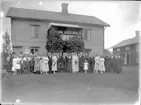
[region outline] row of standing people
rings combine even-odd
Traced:
[[[110,72],[114,72],[119,73],[122,71],[121,66],[121,61],[119,57],[118,56],[110,57],[103,55],[96,55],[84,53],[79,54],[75,53],[67,53],[61,54],[55,53],[53,54],[49,53],[43,56],[37,55],[39,54],[34,55],[24,54],[17,54],[13,53],[11,57],[10,55],[8,58],[8,66],[9,64],[7,71],[11,71],[15,73],[16,74],[23,74],[21,73],[28,74],[40,71],[39,72],[42,74],[45,74],[59,72],[71,72],[75,73],[80,72],[86,72],[84,73],[90,72],[99,73]]]

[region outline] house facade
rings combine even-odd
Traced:
[[[70,14],[68,12],[68,4],[64,3],[62,5],[62,12],[55,12],[36,10],[27,9],[15,8],[10,8],[7,14],[7,18],[11,18],[11,37],[12,41],[13,51],[18,53],[23,51],[24,53],[25,49],[29,49],[29,51],[33,53],[37,51],[41,54],[45,54],[47,51],[45,47],[46,46],[47,38],[47,33],[48,29],[52,26],[57,27],[59,33],[61,33],[64,38],[68,36],[75,36],[77,35],[84,38],[85,49],[88,49],[93,52],[98,53],[102,53],[104,50],[104,33],[105,27],[106,27],[110,26],[108,24],[100,20],[95,17],[82,15]]]
[[[117,54],[121,56],[122,59],[123,57],[123,61],[122,64],[125,65],[138,65],[139,63],[139,47],[140,45],[139,40],[140,38],[139,33],[140,35],[139,31],[136,31],[136,36],[133,38],[125,40],[121,42],[113,47],[113,54]]]

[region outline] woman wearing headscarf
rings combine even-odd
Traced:
[[[72,57],[70,53],[69,53],[67,57],[67,72],[72,72]]]
[[[90,71],[93,72],[94,68],[94,62],[95,64],[94,55],[91,54],[90,57]]]
[[[79,56],[79,72],[83,72],[84,64],[84,57],[83,53],[80,53]]]
[[[122,72],[121,61],[120,56],[117,56],[115,57],[116,61],[114,69],[114,72],[118,73]]]
[[[48,60],[49,67],[49,71],[51,74],[52,70],[52,57],[51,53],[48,53],[49,62]]]
[[[106,72],[110,72],[110,57],[106,56],[105,57],[105,63],[104,61]]]

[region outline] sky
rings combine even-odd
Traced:
[[[71,1],[65,0],[65,1],[45,0],[3,0],[3,2],[1,4],[1,9],[0,10],[4,12],[4,16],[10,7],[25,8],[51,11],[61,12],[61,3],[69,3],[69,5],[68,9],[69,13],[79,14],[86,15],[94,16],[111,25],[109,26],[111,27],[107,27],[105,31],[105,48],[109,48],[122,41],[123,40],[130,38],[135,37],[135,32],[136,30],[140,30],[141,32],[141,2],[137,1]],[[3,17],[5,18],[0,18],[0,23],[4,24],[3,25],[3,29],[0,25],[1,33],[2,33],[6,31],[8,29],[10,33],[10,19]],[[39,5],[39,1],[41,1],[44,3],[40,5]]]

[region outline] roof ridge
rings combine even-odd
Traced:
[[[63,15],[63,13],[61,12],[52,11],[42,10],[36,9],[22,8],[14,7],[10,7],[6,15],[6,17],[12,17],[10,18],[15,17],[19,18],[17,17],[26,18],[31,18],[30,15],[27,11],[31,11],[32,13],[32,11],[38,14],[39,13],[41,13],[39,17],[41,18],[39,19],[47,19],[52,17],[52,19],[61,21],[65,21],[66,20],[65,17],[66,16],[68,16],[69,20],[67,21],[74,22],[78,22],[86,24],[99,25],[106,26],[110,26],[110,25],[94,16],[84,15],[72,13],[68,13],[67,15]],[[46,12],[49,14],[47,15],[44,13],[42,12]],[[57,18],[55,18],[54,15],[57,16],[59,17]],[[20,12],[21,10],[23,13],[24,14],[20,13]],[[32,18],[37,18],[33,16]],[[14,13],[16,12],[14,11],[18,12],[18,13]],[[21,15],[19,15],[17,14],[19,13]],[[69,15],[71,16],[69,19]],[[83,16],[82,17],[82,18],[79,17]],[[27,15],[28,13],[29,15]],[[42,15],[43,13],[43,17]],[[64,18],[65,20],[63,20]]]
[[[136,43],[138,42],[135,40],[133,40],[137,38],[135,37],[131,38],[129,38],[122,41],[111,47],[111,48],[115,48],[124,46]]]

